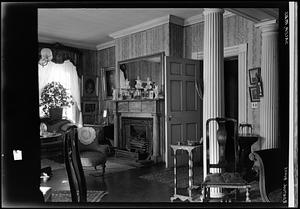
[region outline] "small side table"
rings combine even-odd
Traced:
[[[250,161],[249,157],[248,157],[251,152],[251,148],[252,144],[256,142],[258,139],[258,135],[252,134],[240,134],[238,138],[238,143],[240,147],[240,167],[242,174],[242,175],[245,179],[249,173],[251,169],[251,164],[254,163]]]
[[[199,188],[199,186],[197,186],[193,185],[194,176],[193,175],[193,150],[202,146],[203,145],[197,145],[193,146],[187,145],[171,145],[172,150],[173,148],[174,154],[174,195],[170,198],[172,203],[177,198],[183,201],[187,200],[191,202],[193,201],[197,201],[197,197],[192,195],[192,190],[195,189]],[[184,150],[188,152],[189,158],[189,163],[188,161],[189,167],[189,171],[188,176],[189,174],[189,179],[188,196],[177,194],[177,178],[176,153],[177,150]]]

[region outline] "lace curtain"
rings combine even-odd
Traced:
[[[59,82],[67,89],[68,89],[73,97],[75,104],[68,108],[64,109],[63,117],[65,117],[78,125],[79,127],[82,126],[82,118],[80,96],[80,81],[77,73],[76,68],[70,60],[65,60],[62,64],[58,64],[51,61],[48,62],[45,66],[39,65],[39,98],[41,97],[41,93],[46,84],[51,83],[49,82],[55,81]],[[40,117],[45,116],[40,106]]]

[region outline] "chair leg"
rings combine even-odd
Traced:
[[[105,173],[105,169],[106,165],[104,164],[102,165],[103,171],[103,177]]]

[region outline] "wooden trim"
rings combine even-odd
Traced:
[[[108,48],[116,46],[115,45],[115,40],[110,41],[105,43],[98,44],[96,47],[97,50],[102,50]]]
[[[224,58],[234,56],[238,56],[238,123],[241,123],[248,122],[248,116],[247,112],[248,106],[248,101],[247,74],[247,56],[248,58],[247,51],[247,43],[243,44],[242,44],[224,48]],[[201,52],[193,52],[192,55],[192,59],[194,59],[203,60],[204,56],[203,51]]]
[[[115,39],[135,33],[143,31],[157,26],[162,25],[166,23],[171,23],[183,26],[184,22],[185,21],[181,18],[173,15],[169,15],[162,17],[151,20],[125,29],[109,34],[109,36]]]
[[[184,20],[184,22],[183,26],[187,26],[199,23],[204,22],[204,15],[202,14],[198,14],[200,15],[196,15],[191,17]],[[223,18],[227,18],[235,15],[235,14],[226,10],[225,9],[223,16]]]

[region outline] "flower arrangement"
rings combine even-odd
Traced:
[[[58,82],[52,81],[54,82],[49,83],[44,87],[42,92],[41,95],[41,101],[40,106],[43,106],[43,110],[46,115],[49,116],[49,109],[52,108],[61,108],[65,106],[69,107],[74,104],[72,95],[71,94],[67,92],[67,90],[63,85]]]

